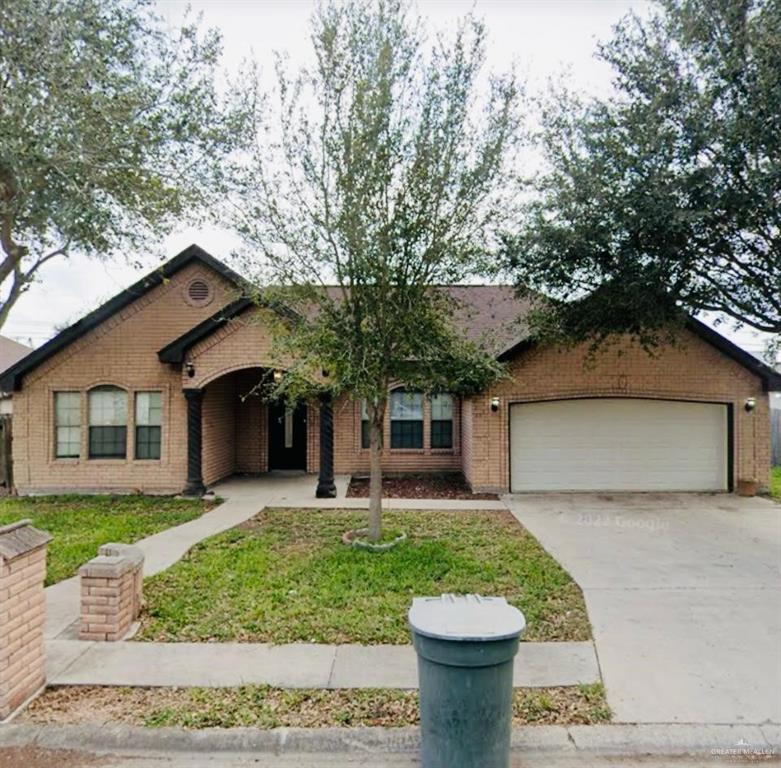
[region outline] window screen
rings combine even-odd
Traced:
[[[57,392],[55,396],[55,457],[60,458],[76,458],[80,457],[81,437],[81,394],[77,392]]]
[[[423,393],[409,392],[401,390],[396,390],[391,393],[391,449],[418,449],[423,447]]]
[[[89,458],[126,458],[127,393],[123,390],[115,387],[105,386],[91,390],[89,394]]]
[[[140,392],[136,394],[135,427],[136,436],[135,447],[135,453],[136,459],[159,459],[161,455],[161,431],[162,415],[161,392]]]
[[[453,399],[451,395],[442,393],[431,397],[431,448],[453,448]]]

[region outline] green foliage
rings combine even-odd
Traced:
[[[300,320],[277,327],[277,353],[291,361],[282,389],[289,397],[306,396],[314,379],[334,394],[346,392],[368,401],[373,480],[370,509],[370,538],[379,536],[379,452],[388,388],[391,383],[427,390],[470,391],[481,389],[502,372],[493,359],[457,334],[452,323],[453,306],[436,284],[458,282],[485,271],[498,244],[496,229],[507,222],[508,204],[513,199],[509,159],[518,137],[518,87],[512,77],[491,79],[484,99],[478,97],[477,78],[484,60],[485,36],[483,26],[470,18],[460,25],[451,44],[438,37],[430,47],[424,40],[421,21],[404,0],[351,0],[321,4],[312,20],[315,65],[292,78],[278,65],[278,103],[269,96],[258,112],[254,134],[261,137],[250,162],[236,180],[236,226],[251,250],[244,271],[273,286],[275,299],[296,311]]]
[[[781,466],[776,466],[771,469],[770,488],[770,493],[772,497],[781,500]]]
[[[0,526],[26,518],[31,519],[34,526],[48,532],[54,537],[48,548],[46,585],[52,584],[75,575],[80,565],[96,556],[99,546],[111,542],[131,543],[173,526],[192,520],[211,506],[199,500],[183,500],[166,497],[120,496],[88,496],[66,495],[19,498],[9,497],[0,500]]]
[[[614,332],[627,332],[651,346],[680,324],[685,312],[716,311],[762,331],[781,333],[781,23],[781,4],[773,0],[665,0],[646,22],[631,15],[616,27],[612,41],[600,48],[600,55],[615,71],[613,96],[584,102],[560,89],[545,106],[542,139],[548,162],[533,203],[528,206],[520,231],[506,239],[507,256],[521,286],[550,292],[555,299],[537,319],[541,335],[600,340]]]
[[[494,241],[492,232],[507,210],[501,187],[509,153],[517,139],[517,86],[511,78],[492,80],[486,104],[479,104],[475,84],[484,56],[484,27],[471,20],[461,25],[452,44],[439,39],[428,50],[422,37],[420,21],[401,0],[355,2],[324,4],[314,15],[312,37],[317,65],[292,79],[279,67],[279,107],[273,108],[270,98],[258,118],[264,139],[239,182],[241,217],[236,224],[253,250],[246,269],[276,286],[278,299],[298,311],[303,321],[288,326],[283,345],[299,362],[298,369],[306,376],[325,368],[329,373],[327,385],[334,392],[348,391],[372,401],[383,400],[391,380],[426,389],[479,387],[498,372],[476,348],[457,336],[450,321],[453,308],[433,285],[462,280],[485,269]]]
[[[144,640],[357,643],[409,643],[407,613],[412,595],[456,593],[501,594],[524,612],[527,622],[526,640],[584,640],[591,636],[581,591],[559,564],[507,513],[432,512],[386,512],[388,527],[406,532],[408,539],[387,552],[373,553],[343,545],[341,538],[343,531],[360,527],[364,513],[326,510],[264,510],[254,521],[204,541],[176,565],[146,582],[147,611],[139,637]]]
[[[152,13],[152,0],[4,0],[0,7],[0,282],[9,290],[0,306],[0,325],[41,266],[50,259],[76,251],[101,258],[145,247],[176,223],[202,209],[212,191],[221,186],[228,154],[243,138],[245,103],[238,99],[227,109],[214,82],[220,51],[220,37],[213,31],[201,33],[197,23],[188,23],[174,35],[167,32],[161,19]]]

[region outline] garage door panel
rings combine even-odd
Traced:
[[[605,398],[518,404],[512,405],[510,414],[511,490],[727,490],[727,410],[725,405],[637,399]]]

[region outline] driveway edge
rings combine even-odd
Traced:
[[[16,747],[30,745],[48,749],[77,749],[99,753],[171,752],[233,752],[260,752],[276,754],[315,753],[414,753],[419,747],[419,729],[415,727],[393,728],[328,728],[316,729],[282,728],[265,731],[251,728],[188,730],[176,728],[153,729],[126,725],[54,725],[9,724],[0,726],[0,747]],[[624,755],[689,755],[726,756],[738,754],[778,754],[781,750],[781,729],[777,726],[701,724],[618,724],[598,726],[526,726],[513,729],[512,744],[514,750],[534,752],[558,752]]]

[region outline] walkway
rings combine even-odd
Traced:
[[[236,526],[249,519],[267,506],[277,503],[297,504],[305,498],[313,502],[316,479],[311,476],[291,475],[274,476],[232,480],[219,486],[216,491],[225,501],[213,510],[192,521],[168,529],[135,543],[145,554],[144,576],[148,577],[168,568],[179,560],[188,550],[204,539]],[[80,588],[78,576],[46,588],[46,616],[45,639],[75,637],[79,615]]]
[[[157,643],[135,642],[102,643],[61,640],[47,644],[47,678],[51,685],[175,686],[226,687],[248,684],[265,684],[288,688],[391,688],[414,689],[418,686],[416,656],[412,646],[377,645],[373,646],[308,644],[275,645],[244,643]],[[521,643],[514,667],[515,685],[519,687],[541,687],[564,686],[598,682],[600,678],[594,645],[590,642]]]
[[[176,685],[221,686],[250,682],[299,687],[372,687],[385,685],[410,689],[417,685],[416,661],[411,646],[359,646],[228,644],[97,643],[78,641],[80,589],[78,576],[46,588],[46,634],[47,674],[50,684]],[[315,499],[316,477],[292,473],[250,478],[233,478],[216,486],[215,491],[225,502],[196,519],[135,542],[145,555],[144,577],[151,576],[170,567],[200,541],[241,524],[269,506],[292,508],[368,508],[368,499],[345,498],[349,477],[336,476],[337,498]],[[530,664],[521,676],[524,685],[545,686],[597,681],[599,677],[592,643],[554,644],[529,644],[526,648],[551,645],[550,652],[543,649],[524,651]],[[382,506],[395,509],[507,510],[501,501],[422,499],[385,499]],[[548,682],[557,679],[574,681],[570,683]]]

